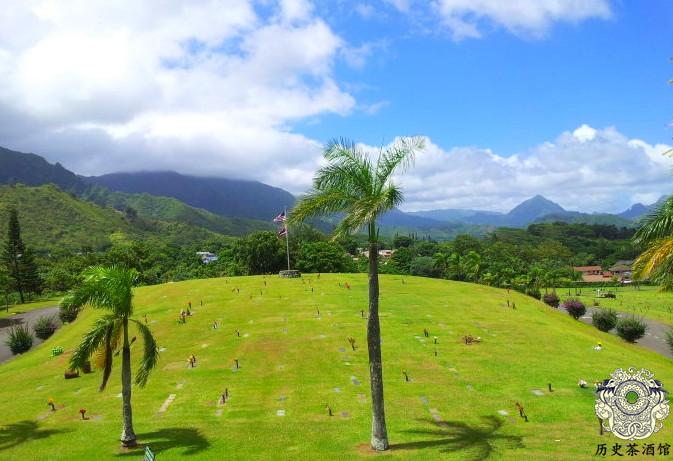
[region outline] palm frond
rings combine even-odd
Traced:
[[[641,226],[634,235],[633,240],[636,245],[648,245],[650,242],[671,236],[673,236],[673,195],[664,201],[658,208],[644,218]]]
[[[288,221],[289,224],[297,224],[312,216],[317,216],[326,215],[343,211],[351,205],[358,198],[341,189],[334,188],[328,191],[311,191],[298,202],[289,214]]]
[[[405,137],[397,139],[393,145],[380,155],[377,163],[376,174],[379,186],[382,187],[386,184],[391,175],[397,170],[404,171],[412,165],[415,159],[415,153],[424,148],[425,143],[423,137]]]
[[[156,367],[159,356],[159,351],[155,340],[150,329],[144,324],[136,320],[131,319],[136,325],[143,339],[144,347],[143,357],[136,373],[136,384],[141,387],[145,386],[152,370]]]
[[[396,170],[408,167],[413,160],[415,151],[423,147],[423,140],[419,138],[402,138],[380,155],[378,161],[373,165],[368,154],[352,142],[344,140],[333,140],[325,147],[323,154],[328,164],[317,171],[312,191],[299,201],[290,213],[289,222],[295,224],[313,216],[344,213],[344,217],[335,228],[333,238],[337,239],[353,232],[367,225],[371,225],[370,234],[378,217],[383,213],[401,204],[403,200],[403,195],[400,189],[390,182],[390,177]],[[369,235],[374,241],[377,235]]]
[[[374,180],[371,162],[368,156],[351,141],[343,140],[332,141],[323,149],[323,156],[329,162],[327,166],[319,169],[314,179],[314,189],[326,191],[336,187],[361,194],[366,193],[374,187]]]
[[[82,369],[87,361],[89,361],[90,357],[108,341],[114,327],[116,320],[114,316],[110,314],[97,319],[94,323],[92,329],[85,334],[81,342],[75,350],[70,359],[70,369]]]
[[[61,302],[61,306],[74,307],[81,307],[88,304],[95,308],[109,309],[118,314],[127,316],[131,314],[132,310],[133,285],[137,282],[138,274],[135,270],[117,266],[104,267],[100,266],[93,266],[86,269],[83,273],[83,281],[81,285],[67,294]]]
[[[113,353],[118,347],[123,326],[121,319],[116,318],[114,324],[109,329],[103,345],[103,372],[101,384],[98,391],[103,391],[105,388],[111,374],[113,358]]]
[[[673,264],[673,236],[667,238],[655,241],[638,257],[634,263],[634,277],[640,279],[650,277],[654,275],[655,277],[669,273]]]

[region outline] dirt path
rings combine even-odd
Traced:
[[[38,309],[5,318],[0,318],[0,364],[14,357],[6,343],[11,327],[15,325],[26,325],[32,330],[32,326],[36,320],[43,316],[58,314],[58,306],[54,306]],[[33,343],[33,349],[44,341],[35,337]],[[57,322],[60,328],[61,324],[57,316]]]
[[[635,343],[639,345],[656,352],[666,357],[673,358],[673,354],[666,341],[666,333],[671,330],[670,326],[655,320],[647,319],[642,319],[647,326],[646,335]],[[591,317],[594,309],[588,307],[587,312],[580,320],[585,323],[591,325],[592,322]],[[630,314],[618,313],[618,317],[623,317]],[[613,334],[617,334],[613,328],[610,333]]]

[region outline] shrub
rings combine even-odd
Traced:
[[[616,326],[618,319],[617,314],[614,310],[610,309],[596,309],[592,315],[592,324],[598,329],[604,332],[608,332]]]
[[[647,329],[647,327],[642,320],[632,316],[620,319],[617,323],[616,328],[618,336],[628,342],[634,342],[644,336]]]
[[[558,296],[554,293],[549,293],[551,294],[545,294],[543,297],[543,302],[552,307],[557,308],[559,305],[560,300]]]
[[[77,307],[67,305],[63,305],[59,307],[59,317],[63,323],[74,321],[77,317],[79,313],[80,309]]]
[[[530,288],[526,290],[526,293],[527,295],[539,300],[542,298],[542,295],[539,289]]]
[[[57,328],[56,319],[55,314],[50,316],[43,316],[38,319],[35,323],[33,327],[35,334],[39,339],[46,340],[54,333]]]
[[[586,313],[586,308],[584,304],[580,300],[576,299],[567,299],[561,306],[566,309],[569,315],[570,315],[576,320]]]
[[[33,337],[28,328],[22,325],[18,325],[11,328],[6,344],[14,355],[28,351],[32,347],[33,341]]]
[[[669,346],[669,347],[673,353],[673,329],[672,329],[667,332],[666,341]]]

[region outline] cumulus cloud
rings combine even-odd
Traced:
[[[174,170],[189,174],[257,179],[299,193],[306,191],[321,160],[319,142],[292,131],[292,123],[314,119],[324,114],[376,113],[388,104],[387,99],[367,104],[356,100],[336,78],[334,68],[339,59],[354,67],[362,66],[372,54],[385,48],[385,42],[353,46],[337,35],[306,0],[214,0],[200,3],[192,0],[118,0],[114,2],[86,0],[3,0],[0,19],[0,145],[46,156],[83,175],[146,169]],[[550,141],[508,158],[486,148],[438,146],[429,139],[413,170],[399,180],[406,186],[409,210],[452,207],[504,210],[533,195],[542,194],[571,209],[614,211],[634,201],[652,201],[669,190],[671,159],[660,155],[667,147],[628,138],[613,128],[599,129],[583,125]],[[519,2],[461,1],[436,0],[434,9],[474,27],[478,35],[485,19],[513,31],[541,32],[556,20],[573,21],[610,14],[606,4],[600,0]],[[389,1],[401,11],[415,10],[421,2],[410,0]]]
[[[610,6],[608,0],[460,0],[434,0],[430,11],[424,11],[425,2],[413,2],[413,0],[387,0],[385,1],[403,13],[418,12],[431,16],[438,16],[442,24],[450,30],[454,39],[478,38],[483,35],[484,29],[498,27],[520,36],[535,37],[543,37],[555,22],[576,23],[591,18],[609,18],[611,14]]]
[[[425,150],[418,154],[415,167],[406,174],[395,179],[405,186],[407,200],[404,208],[408,210],[447,208],[470,208],[499,211],[507,211],[522,201],[539,193],[570,210],[609,212],[621,211],[634,202],[652,203],[663,194],[670,194],[673,181],[671,174],[672,159],[661,154],[671,147],[663,145],[652,145],[642,140],[628,138],[612,127],[597,129],[583,125],[571,132],[564,132],[556,139],[509,157],[501,156],[489,149],[473,147],[460,147],[444,150],[428,139]]]
[[[281,0],[265,2],[261,13],[253,0],[216,0],[199,3],[191,0],[121,0],[113,2],[85,0],[5,0],[0,15],[0,122],[0,141],[9,147],[40,152],[84,175],[143,168],[176,169],[183,172],[270,180],[283,186],[297,179],[297,168],[312,169],[320,146],[289,129],[292,122],[328,113],[347,114],[357,107],[355,99],[335,81],[333,67],[347,45],[321,18],[315,16],[311,2],[303,0]],[[310,177],[298,182],[305,185]]]

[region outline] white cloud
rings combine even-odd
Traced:
[[[419,154],[414,168],[397,179],[404,186],[407,198],[404,209],[411,210],[447,208],[471,208],[501,211],[507,211],[520,202],[539,193],[571,210],[610,212],[620,211],[637,201],[652,202],[662,195],[671,193],[673,159],[661,155],[669,146],[649,144],[641,140],[629,139],[614,128],[596,129],[583,125],[574,131],[562,133],[555,141],[544,143],[518,155],[503,157],[483,148],[463,147],[445,150],[428,140],[424,151]]]
[[[372,17],[375,13],[375,9],[373,5],[368,3],[359,3],[355,5],[354,9],[357,14],[364,19],[368,19]]]
[[[556,22],[564,22],[575,23],[591,18],[609,18],[611,14],[610,6],[607,0],[458,0],[435,0],[433,4],[436,12],[445,26],[451,31],[455,40],[480,37],[484,28],[488,26],[501,27],[514,34],[527,36],[538,37],[544,36],[550,27]]]
[[[270,0],[262,2],[271,14],[261,15],[252,0],[172,1],[4,0],[0,19],[0,145],[41,154],[83,175],[145,169],[176,170],[184,173],[257,179],[299,193],[306,190],[320,161],[320,143],[291,131],[292,122],[311,120],[324,114],[375,113],[389,103],[384,99],[368,105],[358,101],[335,79],[335,60],[351,58],[351,65],[361,65],[385,46],[385,42],[352,47],[319,18],[308,1]],[[430,141],[419,157],[416,167],[401,179],[407,190],[407,209],[454,207],[504,210],[533,195],[542,194],[571,209],[614,211],[632,202],[669,192],[671,159],[659,154],[668,147],[626,137],[613,128],[597,129],[584,125],[516,156],[503,157],[486,148],[456,147],[445,150]],[[538,33],[557,20],[570,21],[609,14],[604,2],[588,0],[569,12],[569,1],[491,2],[480,0],[468,3],[436,2],[465,28],[463,34],[480,35],[484,18],[511,31]],[[414,10],[421,2],[397,0],[398,9]]]
[[[289,21],[305,20],[310,18],[313,8],[312,4],[306,0],[281,0],[281,14],[284,20]]]
[[[171,168],[190,173],[256,178],[287,186],[293,181],[297,192],[310,182],[310,177],[298,182],[296,168],[314,166],[319,148],[315,142],[288,130],[291,122],[330,113],[347,114],[358,107],[353,97],[336,82],[332,70],[347,44],[322,20],[314,15],[311,2],[303,0],[276,0],[264,3],[273,12],[264,15],[257,11],[254,0],[171,1],[4,0],[0,14],[0,123],[0,145],[39,152],[81,173],[94,174],[120,170]]]

